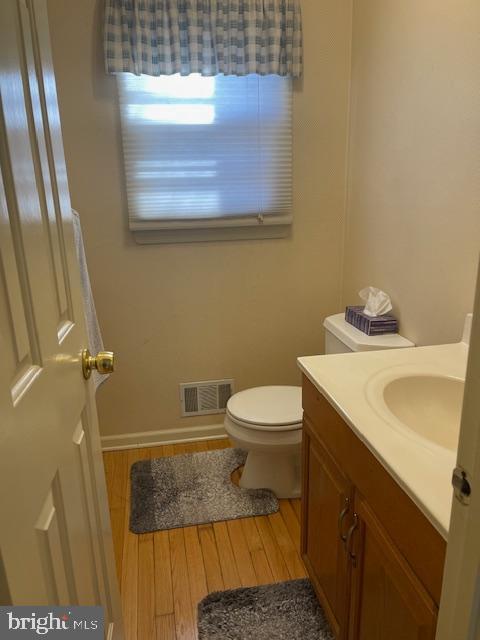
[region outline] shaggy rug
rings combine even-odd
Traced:
[[[231,482],[230,476],[234,470],[245,463],[246,452],[232,448],[144,460],[134,463],[131,468],[131,500],[130,527],[131,531],[138,534],[154,531],[259,515],[265,515],[277,511],[279,507],[277,498],[272,491],[265,489],[248,490],[240,488]]]
[[[251,588],[245,588],[213,593],[204,598],[198,605],[198,620],[199,640],[335,640],[308,578]]]

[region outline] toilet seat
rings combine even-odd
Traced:
[[[252,388],[237,393],[228,400],[226,414],[231,421],[244,428],[259,431],[294,431],[302,428],[302,416],[301,387],[289,386],[266,386]]]
[[[272,430],[258,429],[251,425],[245,426],[232,419],[226,414],[224,422],[225,429],[232,440],[241,448],[248,450],[253,448],[282,449],[300,445],[302,438],[302,432],[301,425],[297,428],[285,430]]]
[[[231,415],[227,409],[226,414],[231,421],[237,425],[252,431],[277,432],[284,432],[293,431],[297,430],[302,429],[302,422],[289,425],[282,425],[278,426],[274,425],[267,425],[255,424],[241,420],[236,417]]]

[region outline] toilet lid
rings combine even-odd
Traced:
[[[276,428],[289,425],[296,426],[302,423],[302,414],[301,387],[291,386],[262,386],[235,393],[227,402],[227,412],[232,418],[259,428]]]

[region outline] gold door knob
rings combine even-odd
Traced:
[[[114,370],[114,353],[109,351],[101,351],[95,356],[91,355],[88,349],[84,349],[82,352],[82,371],[85,379],[89,379],[94,368],[99,374],[111,374]]]

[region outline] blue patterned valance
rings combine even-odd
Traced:
[[[106,0],[104,42],[107,73],[127,72],[154,76],[199,73],[205,76],[221,74],[227,75],[268,74],[299,77],[302,70],[302,37],[300,0]]]

